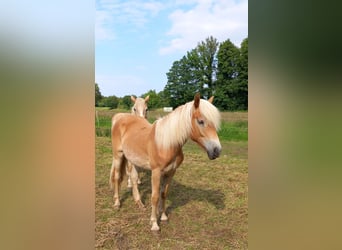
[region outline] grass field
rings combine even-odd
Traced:
[[[111,150],[111,140],[109,136],[110,124],[110,119],[117,110],[98,109],[96,123],[96,218],[95,239],[96,249],[248,249],[248,164],[247,123],[248,112],[223,112],[221,130],[219,134],[222,146],[222,153],[218,159],[210,161],[205,152],[192,142],[188,141],[183,148],[185,157],[184,161],[177,171],[173,179],[167,201],[167,212],[169,216],[169,222],[161,225],[161,231],[158,235],[151,233],[149,223],[151,210],[150,205],[151,190],[150,171],[140,171],[142,183],[139,188],[146,209],[142,210],[137,207],[132,198],[131,189],[127,189],[127,182],[126,177],[122,184],[120,210],[114,210],[112,199],[113,193],[109,188],[108,181],[112,157]],[[166,114],[160,111],[152,111],[148,113],[150,121]]]

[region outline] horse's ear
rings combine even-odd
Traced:
[[[212,96],[207,100],[211,103],[213,103],[214,97],[215,96]]]
[[[132,94],[131,99],[131,100],[134,104],[136,100],[136,99]]]
[[[197,93],[194,98],[194,105],[196,109],[199,107],[200,99],[200,93]]]
[[[146,96],[144,100],[146,101],[144,102],[148,102],[149,98],[149,94],[148,96]]]

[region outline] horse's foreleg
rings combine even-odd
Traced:
[[[138,188],[138,173],[135,167],[135,166],[132,165],[131,171],[130,176],[131,174],[131,180],[133,184],[132,193],[133,193],[133,197],[136,203],[139,207],[140,208],[144,208],[144,206],[142,202],[141,201],[140,194]]]
[[[157,207],[159,198],[159,194],[160,180],[161,173],[159,168],[157,168],[152,170],[152,191],[151,202],[152,206],[151,219],[152,226],[151,230],[154,231],[159,231],[160,229],[158,225],[157,218]]]
[[[166,209],[165,202],[166,204],[166,199],[171,181],[176,171],[176,170],[180,165],[183,162],[184,156],[182,151],[180,151],[176,158],[175,162],[171,164],[174,164],[173,168],[164,176],[163,176],[161,188],[160,192],[161,198],[160,202],[159,207],[161,214],[161,220],[163,221],[167,221],[168,219],[167,215],[166,214]]]
[[[160,198],[159,206],[159,210],[161,214],[161,220],[163,221],[167,221],[168,219],[167,215],[166,214],[166,206],[165,206],[167,194],[168,192],[169,186],[174,175],[176,171],[177,170],[172,170],[166,175],[162,177],[160,194],[161,200]]]

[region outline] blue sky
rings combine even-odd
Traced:
[[[102,95],[106,96],[113,95],[120,97],[131,94],[139,96],[152,89],[162,91],[167,82],[166,74],[172,66],[173,62],[180,59],[189,51],[197,46],[198,42],[205,40],[208,36],[212,36],[220,42],[230,39],[233,43],[239,47],[243,39],[248,37],[248,1],[220,0],[167,0],[163,1],[149,0],[96,0],[95,49],[95,80],[99,85]]]

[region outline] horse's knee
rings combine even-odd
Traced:
[[[154,195],[151,197],[151,201],[152,205],[157,205],[159,199],[159,195]]]

